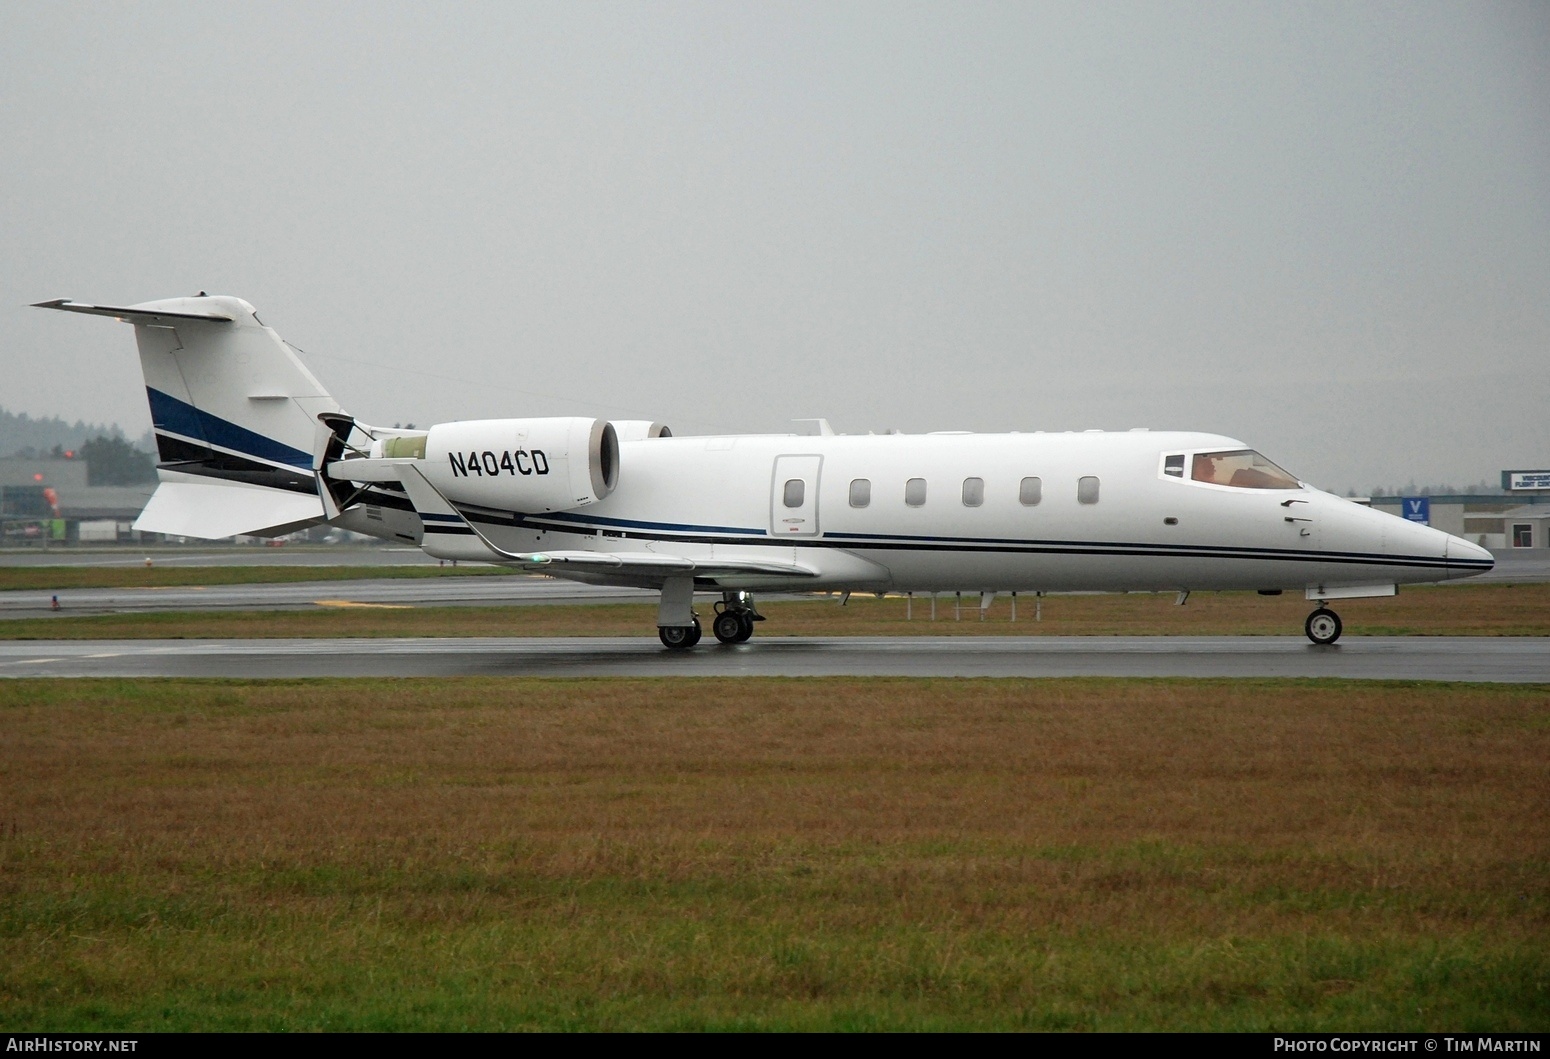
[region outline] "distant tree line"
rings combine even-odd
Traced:
[[[1500,482],[1489,482],[1483,479],[1476,483],[1461,487],[1451,484],[1419,486],[1413,481],[1402,487],[1388,488],[1379,486],[1372,489],[1369,495],[1376,498],[1390,496],[1473,495],[1500,493]],[[1353,491],[1347,495],[1355,495]]]
[[[155,453],[154,434],[149,430],[134,443],[128,442],[118,425],[88,424],[80,420],[72,424],[58,417],[34,418],[25,413],[12,413],[0,407],[0,457],[16,456],[30,458],[64,458],[68,452],[80,456],[92,440],[115,439],[142,453]]]
[[[87,440],[99,436],[123,436],[119,427],[101,424],[88,424],[82,421],[71,424],[56,417],[34,419],[25,413],[12,413],[0,407],[0,455],[41,456],[51,454],[56,447],[62,452],[77,449]]]
[[[100,435],[81,446],[78,455],[88,461],[88,486],[123,486],[154,482],[157,478],[155,464],[151,456],[128,443],[122,436]]]

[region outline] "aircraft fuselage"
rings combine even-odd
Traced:
[[[685,437],[622,443],[617,488],[606,498],[576,510],[541,514],[459,505],[460,512],[505,552],[584,551],[669,554],[700,560],[740,557],[796,562],[816,571],[804,587],[883,591],[999,591],[1293,589],[1429,582],[1478,573],[1492,564],[1489,553],[1456,537],[1376,511],[1301,483],[1292,488],[1248,488],[1211,484],[1165,473],[1166,456],[1248,449],[1241,441],[1212,434],[1135,431],[1080,433]],[[423,541],[428,552],[451,558],[490,558],[475,538],[449,539],[432,532]],[[751,574],[702,579],[701,587],[768,589],[793,587],[789,579]],[[615,583],[633,578],[601,571],[563,576]]]

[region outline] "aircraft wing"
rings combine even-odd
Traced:
[[[569,551],[523,553],[511,552],[496,545],[439,492],[409,460],[392,467],[430,533],[438,527],[449,527],[442,532],[472,533],[494,557],[534,571],[566,577],[607,576],[636,579],[654,579],[685,575],[707,578],[751,575],[789,577],[797,579],[817,577],[818,570],[792,561],[731,558],[702,559],[634,551],[617,552]]]
[[[672,574],[686,574],[702,577],[732,576],[753,574],[807,578],[818,576],[816,570],[798,563],[748,559],[696,559],[639,552],[611,552],[565,551],[524,554],[511,553],[495,548],[487,540],[483,542],[504,557],[535,571],[564,575],[565,571],[611,573],[633,576]]]

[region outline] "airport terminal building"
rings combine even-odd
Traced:
[[[0,540],[7,545],[80,541],[102,543],[138,540],[131,526],[148,501],[156,483],[127,486],[89,485],[89,467],[85,458],[13,457],[0,459]]]
[[[1495,551],[1550,548],[1550,470],[1533,471],[1502,471],[1502,492],[1495,494],[1434,495],[1421,497],[1374,497],[1370,506],[1414,521],[1422,522]]]

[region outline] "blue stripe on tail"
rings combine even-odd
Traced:
[[[206,443],[261,459],[292,466],[309,473],[312,469],[313,454],[295,448],[206,412],[154,388],[146,387],[154,426],[187,437],[203,439]]]

